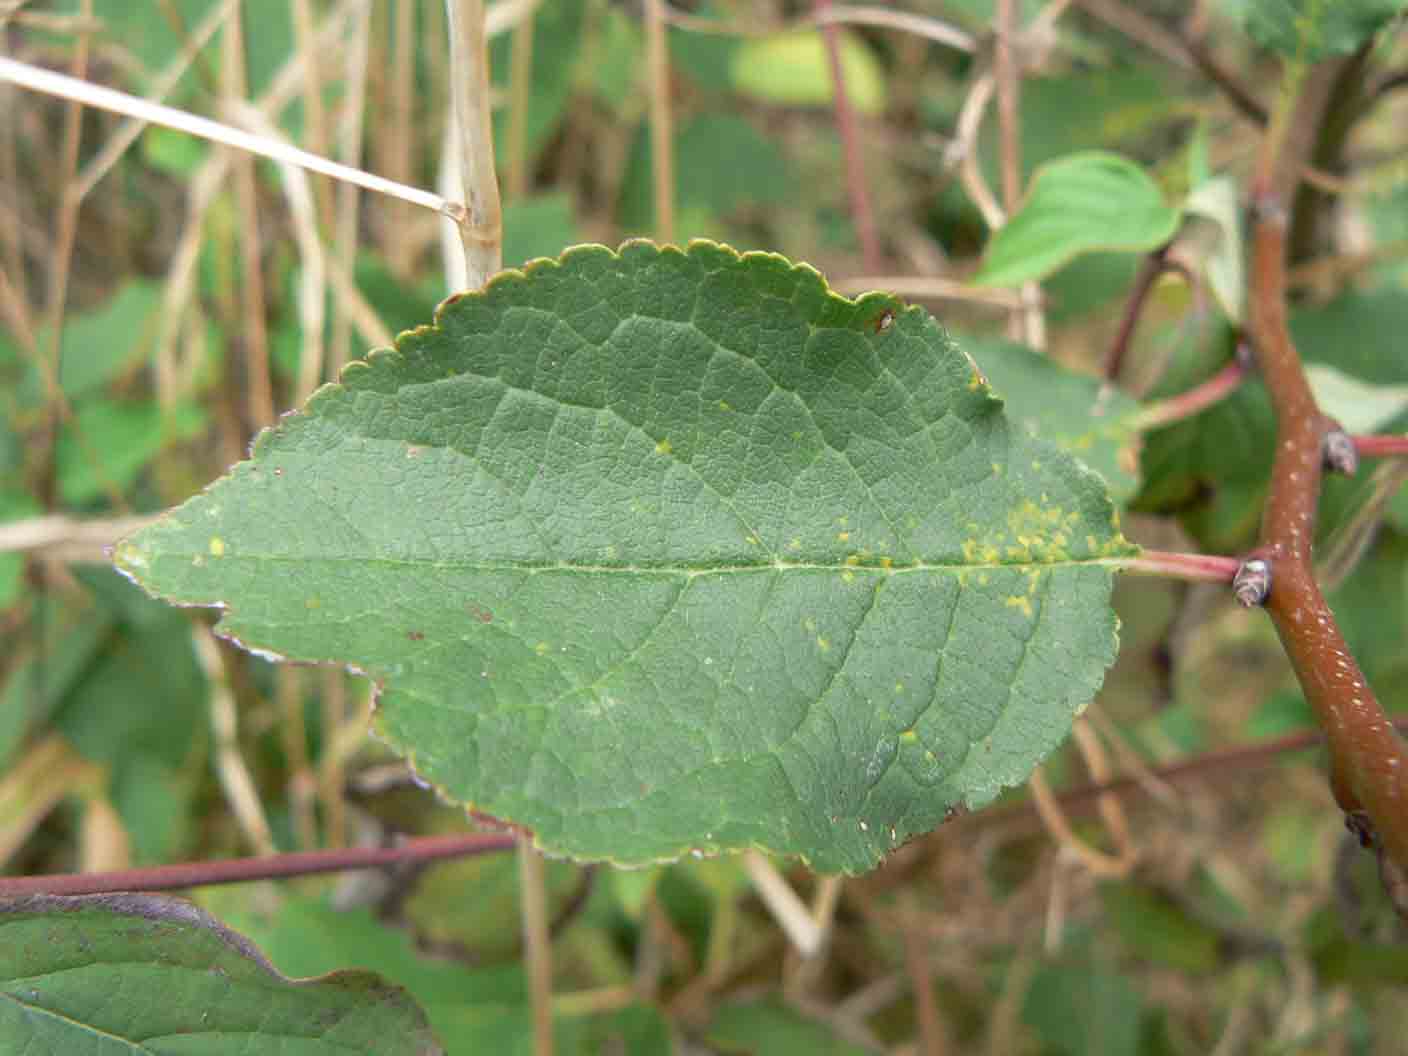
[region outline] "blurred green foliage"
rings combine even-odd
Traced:
[[[1390,1053],[1403,1035],[1408,959],[1368,856],[1350,854],[1324,791],[1322,753],[1313,747],[1259,766],[1121,792],[1142,861],[1130,878],[1092,883],[1036,829],[1023,797],[901,848],[881,871],[846,883],[826,959],[808,979],[735,858],[624,872],[550,863],[560,1052],[665,1053],[687,1041],[724,1054],[891,1051],[917,1038],[916,986],[929,985],[954,1050],[1050,1054],[1188,1054],[1233,1049],[1270,1053]],[[289,409],[304,343],[297,303],[301,265],[277,174],[259,165],[258,218],[243,217],[227,185],[198,226],[185,228],[190,184],[216,152],[181,134],[149,127],[82,206],[58,341],[48,303],[61,188],[63,104],[11,92],[3,134],[15,160],[0,203],[7,306],[0,331],[0,532],[45,513],[100,519],[165,508],[196,492],[243,452],[255,428],[248,401],[255,332],[241,312],[241,239],[257,237],[275,404]],[[78,561],[0,550],[0,834],[34,828],[2,865],[8,873],[74,870],[105,843],[94,802],[113,807],[131,865],[248,853],[213,764],[209,676],[196,660],[197,615],[155,604],[108,569],[94,546]],[[1019,423],[1076,449],[1127,504],[1127,532],[1157,547],[1238,554],[1256,538],[1275,434],[1268,399],[1255,379],[1194,419],[1137,438],[1129,424],[1142,406],[1208,379],[1234,354],[1238,311],[1214,284],[1217,239],[1195,238],[1191,221],[1176,233],[1197,288],[1158,287],[1135,338],[1119,392],[1097,376],[1144,249],[1173,231],[1146,232],[1123,248],[1085,223],[1016,254],[1017,277],[1039,277],[1048,333],[1044,354],[1009,339],[1006,311],[967,299],[927,301],[982,368]],[[676,237],[707,236],[812,262],[834,279],[863,274],[819,37],[711,33],[669,28]],[[513,860],[503,855],[390,876],[352,911],[331,909],[331,881],[204,891],[200,899],[293,975],[364,966],[408,987],[452,1052],[530,1052]],[[526,120],[528,194],[505,205],[504,263],[512,267],[579,242],[658,234],[640,4],[557,0],[537,6]],[[1001,188],[996,106],[966,144],[956,124],[990,50],[993,0],[912,1],[896,8],[950,21],[981,39],[975,55],[870,26],[842,33],[850,88],[861,114],[862,160],[891,275],[967,279],[994,243],[956,164],[959,147],[974,151],[988,189]],[[1201,77],[1072,5],[1023,77],[1018,132],[1024,189],[1041,167],[1091,149],[1124,155],[1167,212],[1198,211],[1189,194],[1219,179],[1241,200],[1260,134]],[[1093,715],[1112,758],[1154,768],[1309,729],[1315,720],[1265,626],[1194,590],[1129,579],[1119,590],[1125,648]],[[1290,308],[1302,356],[1356,385],[1405,386],[1407,196],[1401,94],[1369,98],[1332,173],[1345,176]],[[268,662],[229,652],[218,675],[239,714],[238,745],[281,849],[332,831],[332,810],[317,785],[340,738],[331,711],[366,707],[366,687],[317,671],[278,676]],[[1225,0],[1206,6],[1206,46],[1270,110],[1285,63],[1355,52],[1367,43],[1367,88],[1405,69],[1401,0]],[[416,5],[409,125],[393,97],[396,0],[374,3],[362,165],[433,185],[447,90],[439,3]],[[1408,706],[1408,493],[1401,493],[1331,602],[1351,647],[1387,705]],[[445,292],[433,217],[410,218],[363,194],[347,268],[367,308],[392,335],[428,322]],[[88,78],[144,95],[216,0],[95,0]],[[464,826],[407,781],[375,782],[394,762],[378,744],[352,741],[343,790],[354,833],[373,840]],[[265,93],[297,47],[290,4],[245,0],[249,94]],[[42,801],[16,779],[29,752],[52,736],[98,769],[98,783]],[[61,24],[10,19],[6,54],[66,69],[78,39]],[[218,33],[166,101],[218,117],[221,52]],[[712,0],[673,7],[758,29],[770,12],[804,17],[809,5]],[[1363,509],[1371,487],[1361,478],[1326,483],[1321,538]],[[512,110],[512,34],[491,43],[500,164]],[[173,265],[184,238],[196,240],[196,280],[182,315],[170,317]],[[341,46],[319,56],[325,109],[340,128],[346,54]],[[1187,4],[1125,5],[1168,35],[1184,33]],[[1057,792],[1087,780],[1081,755],[1067,749],[1046,767]],[[85,116],[80,166],[113,134],[115,119]],[[308,110],[296,96],[276,117],[291,139],[307,144]],[[912,980],[903,941],[920,935],[931,977]],[[1109,835],[1073,805],[1076,833],[1100,845]],[[328,290],[325,339],[339,334],[340,294]],[[57,0],[25,11],[78,15],[80,0]],[[1397,410],[1377,430],[1408,431],[1408,411]],[[1018,4],[1026,26],[1048,5]],[[788,877],[807,894],[815,880],[794,869]],[[319,219],[329,253],[337,231]]]

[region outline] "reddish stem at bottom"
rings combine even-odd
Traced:
[[[0,878],[0,898],[40,893],[68,895],[167,890],[389,866],[406,863],[423,863],[509,850],[517,843],[513,833],[475,833],[449,836],[415,838],[395,847],[300,852],[261,857],[182,863],[148,868],[99,873],[46,875]]]

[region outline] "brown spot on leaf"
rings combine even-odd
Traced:
[[[878,315],[872,322],[872,327],[876,333],[882,334],[888,331],[893,325],[895,314],[893,310],[887,308]]]
[[[411,630],[406,633],[408,638],[413,641],[422,641],[425,637],[424,632],[419,630]]]
[[[487,624],[493,621],[493,612],[487,608],[471,602],[467,607],[467,611],[471,617],[479,622]]]

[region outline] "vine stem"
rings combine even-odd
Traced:
[[[824,20],[830,8],[830,0],[815,0],[814,13],[821,26],[821,32],[828,59],[833,85],[835,119],[843,150],[851,214],[861,246],[865,269],[872,273],[879,272],[882,262],[881,249],[867,186],[859,134],[848,94],[840,47],[839,31],[835,23]]]
[[[1116,335],[1106,355],[1102,368],[1102,372],[1107,381],[1114,382],[1118,380],[1146,303],[1158,279],[1167,271],[1180,270],[1188,277],[1181,265],[1169,259],[1167,255],[1169,244],[1167,243],[1145,255],[1143,259],[1126,303]]]
[[[359,869],[380,868],[409,863],[426,863],[504,851],[515,847],[516,837],[511,833],[476,833],[411,839],[396,847],[322,850],[266,856],[183,863],[112,872],[0,877],[0,898],[39,893],[63,895],[101,894],[123,891],[157,891],[257,881]]]

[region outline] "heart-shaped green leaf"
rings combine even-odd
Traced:
[[[247,1054],[253,1056],[297,1053],[309,1056],[432,1056],[442,1052],[423,1015],[406,993],[367,972],[350,971],[297,981],[280,976],[249,942],[188,902],[168,897],[125,894],[74,898],[42,895],[0,900],[0,1052],[9,1053]]]
[[[926,313],[877,294],[852,302],[830,292],[813,269],[700,241],[683,251],[636,242],[619,251],[584,246],[445,303],[435,321],[357,365],[257,441],[253,459],[117,549],[117,564],[152,591],[183,603],[227,607],[220,629],[249,646],[307,660],[351,662],[380,682],[378,730],[448,797],[529,826],[548,851],[634,863],[749,845],[805,857],[821,870],[867,869],[899,842],[1027,777],[1098,687],[1116,646],[1108,597],[1113,569],[1134,550],[1120,535],[1101,479],[1071,458],[1010,424],[974,366]]]
[[[1095,250],[1143,251],[1159,246],[1172,236],[1180,220],[1180,211],[1166,204],[1158,186],[1140,166],[1118,154],[1088,150],[1047,163],[1038,170],[1020,210],[992,237],[974,284],[985,286],[1013,286],[1047,277],[1076,255]]]

